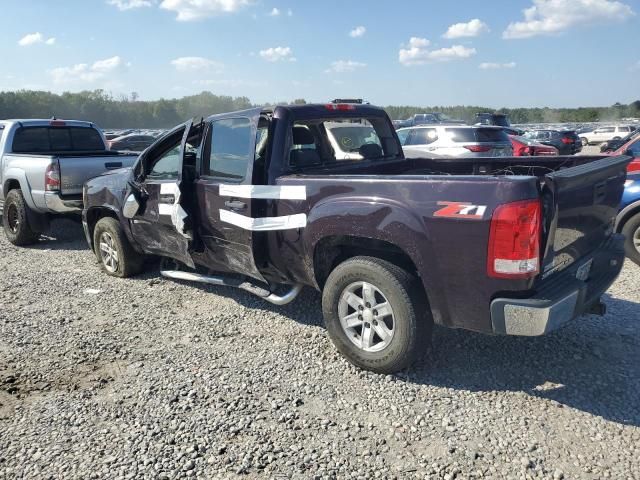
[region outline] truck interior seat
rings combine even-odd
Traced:
[[[296,149],[292,150],[290,154],[290,165],[296,167],[304,167],[308,166],[319,165],[322,163],[321,158],[316,149],[316,143],[312,132],[307,128],[303,126],[293,126],[293,144],[302,146],[308,148]]]

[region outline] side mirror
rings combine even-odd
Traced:
[[[131,219],[139,212],[140,205],[134,194],[135,193],[131,193],[126,199],[124,203],[123,210],[123,216],[126,218]]]

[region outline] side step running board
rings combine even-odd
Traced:
[[[161,270],[160,272],[163,277],[177,280],[192,281],[213,285],[234,287],[239,288],[260,297],[269,302],[276,305],[285,305],[292,302],[298,296],[302,289],[302,285],[298,284],[294,285],[291,290],[281,296],[275,294],[266,289],[257,286],[245,281],[241,281],[229,278],[211,276],[190,272],[175,270]]]

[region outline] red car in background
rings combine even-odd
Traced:
[[[513,156],[555,156],[559,155],[558,149],[552,146],[543,144],[520,136],[509,136],[513,147]]]
[[[640,172],[640,137],[636,137],[609,155],[613,156],[620,155],[625,155],[633,157],[633,161],[629,164],[627,170],[629,173],[634,172]]]

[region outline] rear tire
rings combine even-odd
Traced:
[[[4,203],[3,214],[3,226],[7,238],[13,245],[20,246],[24,246],[36,243],[39,237],[39,233],[34,231],[29,224],[28,215],[28,208],[20,189],[13,189],[8,193]]]
[[[628,258],[638,265],[640,265],[640,213],[639,213],[629,219],[622,228],[622,232],[625,236],[625,253]]]
[[[426,297],[418,280],[400,267],[381,259],[363,256],[350,259],[337,266],[330,274],[323,289],[322,306],[326,328],[332,341],[349,362],[360,368],[383,374],[393,373],[410,366],[430,343],[432,327],[432,320]]]
[[[129,277],[137,274],[142,271],[144,260],[144,256],[137,253],[133,248],[126,237],[118,221],[111,217],[104,217],[98,221],[94,229],[93,241],[94,243],[94,251],[102,270],[109,275],[121,278]]]
[[[582,144],[584,147],[589,146],[589,140],[585,137],[581,137],[581,140]]]

